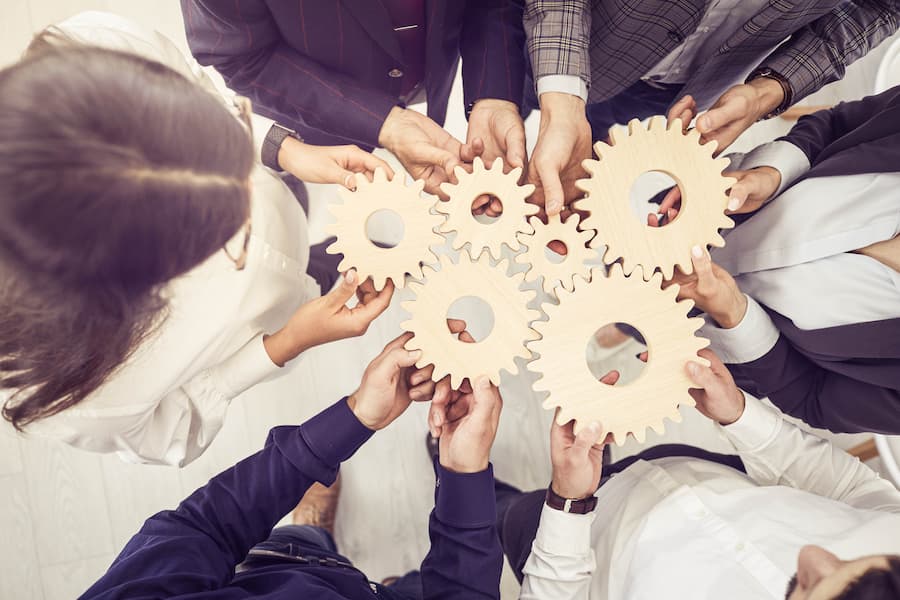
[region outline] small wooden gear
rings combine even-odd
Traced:
[[[671,277],[677,264],[684,273],[692,273],[691,250],[693,246],[724,246],[724,240],[717,230],[734,226],[733,221],[724,214],[728,201],[726,192],[736,180],[720,175],[730,162],[725,158],[713,158],[716,143],[700,144],[700,135],[695,129],[683,135],[681,121],[677,119],[667,129],[665,117],[652,117],[647,129],[637,120],[630,121],[626,136],[611,130],[612,146],[599,141],[593,147],[600,160],[585,160],[582,164],[591,176],[575,183],[587,196],[575,202],[574,207],[591,213],[582,226],[599,232],[592,242],[593,247],[608,246],[603,259],[608,265],[622,258],[625,273],[630,273],[640,264],[646,279],[659,269],[667,280]],[[674,221],[662,227],[652,228],[635,217],[630,208],[629,193],[637,177],[649,171],[663,171],[676,180],[682,192],[681,208]]]
[[[403,174],[397,174],[390,181],[382,168],[376,168],[372,183],[362,176],[357,176],[357,191],[339,189],[344,204],[331,204],[329,208],[336,221],[325,229],[338,239],[325,250],[331,254],[344,254],[338,268],[341,272],[355,267],[361,282],[371,276],[376,289],[381,290],[389,277],[397,288],[404,287],[406,274],[420,278],[422,274],[421,265],[437,262],[431,247],[444,243],[444,238],[434,231],[444,220],[444,216],[430,212],[434,203],[420,197],[425,183],[420,180],[406,186]],[[404,225],[403,239],[394,247],[379,247],[369,240],[366,230],[368,220],[374,213],[385,209],[399,215]]]
[[[665,417],[680,421],[679,405],[694,406],[694,401],[687,391],[692,385],[684,367],[690,359],[707,365],[696,353],[709,342],[694,335],[703,322],[701,318],[690,318],[686,315],[694,303],[688,300],[676,302],[678,286],[673,285],[664,290],[660,289],[662,278],[657,272],[647,283],[637,273],[627,278],[619,264],[611,266],[608,276],[604,276],[601,269],[593,268],[591,280],[585,285],[578,284],[574,292],[558,290],[560,301],[559,305],[544,305],[550,320],[532,324],[542,338],[529,344],[529,349],[541,356],[528,364],[528,369],[543,376],[534,385],[536,390],[551,393],[544,403],[545,408],[561,407],[556,421],[562,425],[575,418],[576,432],[593,421],[600,422],[604,431],[613,434],[616,443],[621,446],[630,432],[643,443],[647,426],[662,434]],[[638,379],[622,387],[603,384],[588,369],[584,351],[599,326],[617,322],[628,323],[638,329],[648,343],[649,359]]]
[[[586,278],[591,270],[587,262],[596,255],[587,245],[595,232],[587,230],[583,232],[577,228],[581,218],[576,214],[572,214],[564,223],[558,214],[548,218],[548,223],[544,224],[537,216],[530,217],[530,223],[535,232],[531,235],[519,234],[518,238],[526,250],[515,257],[515,263],[531,266],[525,273],[525,281],[532,282],[542,276],[542,285],[545,292],[550,295],[559,284],[568,291],[574,290],[574,279],[576,275]],[[547,245],[553,241],[560,241],[565,244],[568,253],[555,262],[547,257]]]
[[[449,201],[436,203],[436,210],[449,216],[439,231],[443,233],[457,232],[453,245],[456,251],[468,243],[470,256],[477,260],[486,248],[494,259],[500,260],[503,243],[513,250],[519,249],[518,233],[531,233],[531,228],[525,218],[540,211],[537,206],[526,202],[526,198],[534,192],[534,186],[530,184],[522,186],[518,184],[522,169],[517,167],[504,175],[502,159],[497,158],[490,168],[486,168],[480,158],[476,157],[471,175],[458,166],[454,171],[458,184],[443,183],[440,188],[450,197]],[[502,204],[502,214],[491,223],[481,223],[472,215],[471,208],[474,201],[483,194],[489,194],[498,198]]]
[[[541,316],[539,311],[526,307],[537,292],[519,290],[524,274],[507,275],[507,260],[492,266],[486,254],[476,261],[470,261],[466,254],[461,253],[457,265],[447,256],[440,256],[440,270],[429,267],[424,283],[410,282],[409,289],[415,293],[415,299],[400,304],[412,316],[400,326],[415,335],[405,346],[409,350],[421,350],[422,355],[416,366],[434,365],[433,379],[437,381],[450,374],[452,388],[457,389],[465,378],[471,379],[486,374],[495,385],[499,385],[501,368],[515,375],[518,370],[514,360],[519,357],[527,359],[532,356],[524,344],[539,337],[528,324]],[[464,343],[448,330],[446,321],[449,308],[458,298],[473,296],[481,299],[492,308],[495,323],[488,337],[476,343]]]

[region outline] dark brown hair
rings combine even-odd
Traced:
[[[71,407],[95,391],[165,316],[166,301],[161,293],[166,283],[208,259],[239,231],[249,212],[249,175],[253,165],[252,143],[245,128],[218,98],[163,65],[126,53],[69,44],[47,43],[39,38],[25,59],[0,72],[0,390],[13,392],[2,414],[18,428]]]
[[[900,556],[888,556],[888,568],[875,567],[868,570],[847,586],[835,600],[895,600],[900,597]]]

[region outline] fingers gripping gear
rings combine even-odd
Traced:
[[[371,275],[376,289],[381,290],[389,277],[397,288],[403,287],[406,273],[417,279],[422,277],[421,265],[436,263],[436,257],[430,248],[444,243],[444,238],[434,231],[444,220],[443,216],[431,212],[432,202],[419,196],[425,183],[420,180],[406,186],[403,175],[397,173],[391,181],[381,168],[376,168],[372,183],[361,175],[357,176],[357,192],[339,189],[344,204],[330,204],[329,208],[336,221],[325,229],[338,239],[327,248],[328,253],[345,255],[338,268],[341,272],[355,267],[362,282]],[[388,209],[401,217],[404,227],[403,239],[393,248],[378,247],[367,238],[366,224],[373,213]]]
[[[591,212],[582,225],[587,229],[595,229],[599,232],[592,242],[592,247],[608,246],[603,259],[608,265],[622,258],[625,273],[631,273],[639,264],[646,280],[658,268],[667,279],[672,277],[676,264],[685,273],[692,273],[690,249],[694,246],[725,246],[718,229],[734,227],[733,221],[724,214],[728,201],[726,191],[736,180],[720,175],[729,164],[728,159],[712,157],[716,143],[699,144],[700,135],[695,129],[683,135],[680,119],[675,119],[668,129],[664,117],[652,117],[647,129],[637,120],[630,121],[626,136],[611,130],[612,146],[599,141],[594,148],[600,160],[586,160],[582,164],[591,177],[575,182],[587,195],[574,203],[576,208]],[[677,181],[682,191],[682,203],[678,215],[673,222],[663,227],[652,228],[636,219],[630,208],[629,192],[636,179],[645,172],[653,170],[665,172]]]
[[[508,264],[505,260],[492,267],[486,254],[476,261],[471,261],[465,254],[461,254],[457,265],[446,256],[440,256],[440,271],[430,267],[424,283],[411,282],[409,288],[415,295],[415,299],[401,303],[402,307],[410,313],[411,318],[400,326],[415,335],[405,346],[409,350],[421,350],[422,356],[416,364],[420,368],[430,364],[434,365],[433,379],[437,381],[450,374],[452,388],[458,389],[465,377],[473,381],[480,375],[487,375],[495,385],[500,385],[500,370],[504,369],[511,374],[518,372],[514,360],[519,357],[527,359],[532,356],[524,344],[539,337],[528,324],[541,316],[538,311],[526,307],[537,292],[519,290],[524,274],[507,275]],[[488,337],[478,343],[466,343],[459,340],[449,330],[446,323],[447,313],[452,303],[464,296],[475,296],[486,302],[494,312],[494,326]]]
[[[686,315],[693,305],[691,301],[676,302],[678,286],[673,285],[664,290],[660,289],[662,277],[657,273],[646,283],[638,273],[626,278],[620,265],[612,265],[608,276],[604,276],[601,269],[593,269],[588,284],[579,282],[574,292],[559,290],[559,305],[544,305],[550,320],[532,324],[542,337],[527,347],[541,356],[528,364],[528,369],[543,376],[534,384],[535,390],[551,392],[544,402],[544,408],[560,407],[556,422],[562,425],[575,418],[575,433],[594,420],[601,423],[605,431],[613,434],[617,444],[621,446],[630,432],[643,443],[647,426],[662,434],[664,417],[680,422],[679,405],[693,406],[694,402],[687,390],[693,386],[684,369],[689,359],[706,364],[696,353],[709,342],[693,335],[703,322],[701,318],[690,318]],[[638,329],[647,341],[649,353],[648,363],[637,380],[621,387],[603,384],[590,372],[585,359],[585,349],[595,330],[606,323],[627,322]]]
[[[525,251],[514,258],[517,263],[530,266],[525,275],[525,280],[530,282],[542,277],[542,285],[545,292],[550,295],[559,284],[567,290],[573,291],[575,275],[587,278],[590,271],[587,261],[595,257],[597,253],[586,245],[594,234],[594,231],[578,231],[580,217],[574,213],[563,223],[558,215],[549,218],[547,225],[535,216],[530,218],[530,223],[534,231],[533,235],[519,234],[518,238],[525,247]],[[566,247],[566,253],[558,263],[549,259],[547,253],[547,245],[554,241],[561,241]]]
[[[536,205],[525,202],[534,190],[534,186],[530,184],[522,186],[517,183],[523,169],[517,167],[504,175],[502,159],[497,158],[489,169],[485,167],[480,157],[475,157],[471,175],[458,166],[454,172],[457,178],[458,184],[443,183],[440,188],[451,198],[445,202],[437,202],[436,210],[449,216],[439,230],[443,233],[457,232],[453,247],[458,250],[468,243],[470,256],[476,260],[486,248],[495,259],[501,259],[501,246],[506,243],[512,251],[520,248],[516,235],[521,232],[532,233],[526,218],[537,213],[539,209]],[[490,223],[479,223],[471,213],[472,203],[482,194],[495,195],[503,205],[502,214]]]

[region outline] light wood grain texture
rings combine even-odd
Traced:
[[[79,452],[57,441],[32,438],[28,440],[29,451],[24,453],[24,465],[28,483],[28,492],[34,516],[35,539],[38,557],[42,565],[49,565],[113,552],[112,536],[108,517],[109,511],[99,455],[86,452]]]
[[[114,554],[109,554],[101,556],[80,559],[57,565],[46,566],[41,569],[41,578],[45,600],[70,600],[78,597],[84,592],[98,579],[99,575],[105,572],[115,558]]]
[[[587,245],[596,232],[591,230],[579,231],[580,216],[573,213],[564,223],[558,214],[548,218],[548,223],[544,223],[536,216],[529,218],[534,234],[519,234],[518,239],[526,249],[515,257],[515,262],[530,267],[525,273],[525,281],[531,282],[540,279],[545,293],[554,294],[555,287],[561,286],[570,292],[574,287],[575,276],[587,277],[590,270],[589,262],[598,254]],[[556,255],[556,260],[551,260],[547,252],[554,252],[548,248],[548,244],[554,241],[560,241],[566,246],[566,255]]]
[[[560,408],[556,421],[561,425],[574,419],[576,432],[596,420],[621,446],[630,432],[639,441],[643,441],[647,426],[661,434],[664,430],[663,418],[680,421],[679,405],[693,406],[694,402],[687,390],[692,384],[684,368],[689,359],[706,364],[696,353],[709,342],[693,335],[703,322],[701,318],[688,318],[687,313],[694,304],[690,301],[676,302],[677,285],[660,290],[662,279],[658,273],[646,283],[637,272],[626,278],[617,263],[605,277],[600,269],[593,269],[591,282],[577,282],[574,292],[559,291],[561,303],[544,307],[550,320],[533,324],[542,337],[528,347],[541,356],[529,364],[527,368],[543,376],[535,384],[536,389],[551,392],[544,404],[545,408]],[[591,372],[585,360],[585,349],[601,326],[618,322],[630,324],[641,332],[647,344],[650,359],[637,380],[622,386],[611,386],[600,382]]]
[[[330,205],[330,210],[336,221],[326,229],[338,239],[327,248],[328,253],[345,255],[337,268],[343,272],[355,267],[362,281],[371,276],[376,290],[381,290],[389,278],[398,289],[405,285],[405,275],[422,278],[422,264],[434,264],[437,259],[431,248],[444,243],[444,238],[433,230],[442,224],[445,218],[430,211],[435,201],[421,198],[424,182],[419,180],[407,185],[403,173],[398,173],[390,180],[381,168],[376,168],[372,183],[358,175],[357,190],[352,192],[342,188],[339,193],[344,203]],[[370,240],[367,234],[367,224],[373,213],[387,209],[398,216],[403,226],[403,236],[394,247],[379,247]]]
[[[2,537],[0,544],[0,599],[39,599],[43,597],[35,547],[32,506],[28,496],[26,477],[22,474],[0,477],[0,491],[2,491],[2,508],[0,508],[0,530]]]
[[[522,273],[507,275],[508,263],[504,260],[493,266],[485,253],[476,261],[472,261],[462,252],[456,265],[446,256],[441,256],[439,272],[427,268],[425,283],[411,282],[410,287],[416,299],[402,304],[412,317],[400,325],[415,336],[404,346],[409,350],[422,350],[422,355],[416,366],[434,365],[433,379],[437,381],[449,374],[452,387],[456,390],[467,377],[471,381],[484,374],[496,385],[500,385],[501,369],[515,375],[517,369],[514,359],[531,357],[524,343],[537,338],[537,334],[528,325],[541,315],[538,311],[526,308],[535,293],[518,289],[524,278]],[[464,343],[449,331],[446,322],[448,311],[455,301],[468,296],[480,298],[491,308],[494,318],[494,325],[488,336],[477,343]]]
[[[515,251],[519,248],[518,234],[533,232],[526,219],[538,212],[539,207],[525,201],[534,191],[534,185],[518,185],[523,169],[517,167],[504,175],[502,159],[498,157],[491,166],[486,168],[480,157],[475,157],[471,174],[458,166],[454,171],[458,183],[443,183],[440,189],[449,196],[449,200],[435,204],[436,210],[447,215],[447,219],[440,229],[442,233],[457,232],[452,242],[453,248],[458,250],[468,245],[468,252],[473,259],[478,259],[486,249],[493,258],[499,260],[504,245]],[[472,213],[472,205],[477,198],[485,194],[492,195],[499,199],[503,206],[502,214],[489,222],[480,222]]]
[[[681,120],[676,120],[667,128],[665,117],[652,117],[647,128],[638,120],[630,121],[626,135],[619,129],[610,130],[612,146],[600,141],[593,147],[600,160],[587,160],[582,163],[590,178],[577,181],[576,186],[587,194],[574,205],[590,213],[582,227],[598,231],[591,247],[608,246],[603,260],[609,265],[621,258],[626,275],[641,265],[646,280],[659,268],[667,279],[672,277],[676,264],[685,273],[692,273],[691,250],[693,246],[724,246],[724,240],[717,230],[733,226],[733,221],[724,214],[728,200],[726,191],[736,180],[720,175],[730,162],[724,158],[713,158],[714,143],[700,145],[700,133],[693,129],[687,134],[682,134]],[[638,220],[631,211],[629,193],[636,180],[647,171],[660,171],[672,177],[681,189],[682,197],[678,216],[666,226],[654,228]]]

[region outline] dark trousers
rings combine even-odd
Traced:
[[[614,125],[619,124],[623,125],[636,118],[643,119],[655,115],[664,114],[679,94],[683,86],[679,85],[652,86],[640,80],[635,84],[611,98],[601,102],[588,104],[586,108],[587,117],[592,129],[593,140],[607,140],[609,129]]]
[[[324,529],[309,525],[289,525],[274,529],[267,540],[253,547],[243,563],[236,570],[241,572],[268,565],[281,560],[302,569],[304,564],[295,560],[299,557],[329,562],[334,566],[352,567],[351,561],[339,553],[332,535]],[[388,600],[423,600],[423,594],[420,573],[415,570],[386,586],[377,585],[378,597]]]
[[[520,583],[524,580],[522,571],[530,553],[537,531],[546,493],[546,489],[524,492],[497,480],[495,485],[498,525],[502,547],[511,567]],[[650,448],[638,454],[613,463],[603,469],[603,476],[600,483],[600,488],[615,474],[623,471],[638,460],[651,460],[669,457],[690,457],[717,463],[745,472],[744,466],[739,456],[714,453],[690,446],[677,444],[666,444]],[[597,510],[602,514],[603,506],[598,506]]]

